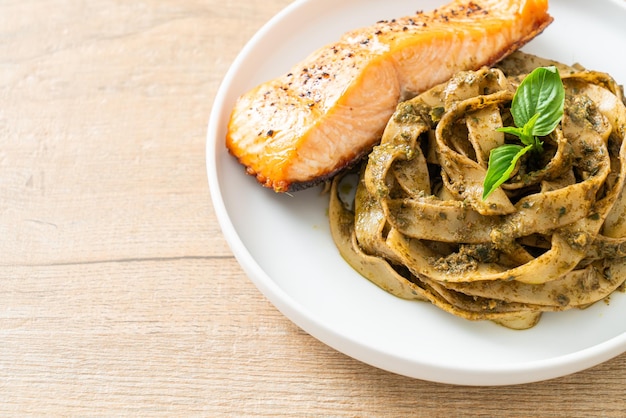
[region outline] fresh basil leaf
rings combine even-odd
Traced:
[[[537,118],[531,131],[531,135],[538,136],[544,136],[550,134],[556,127],[562,118],[565,94],[563,84],[556,66],[550,67],[539,67],[532,71],[520,84],[513,98],[511,110],[516,126],[523,127],[530,122],[533,117],[538,114]]]
[[[497,128],[497,132],[498,131],[506,133],[511,134],[519,138],[524,145],[529,145],[537,143],[532,132],[538,118],[539,118],[539,114],[535,114],[526,124],[521,127],[505,127]]]
[[[491,150],[488,165],[488,169],[483,184],[483,193],[482,198],[485,199],[503,183],[508,180],[516,165],[520,157],[534,147],[533,143],[524,147],[514,144],[506,144]]]
[[[483,201],[487,197],[510,177],[520,157],[531,150],[539,153],[543,152],[543,142],[537,137],[549,135],[556,127],[562,118],[563,113],[565,93],[562,81],[556,67],[537,67],[521,82],[513,98],[511,106],[511,111],[516,127],[510,127],[498,128],[499,131],[517,136],[525,146],[513,144],[506,144],[491,150],[489,158],[488,168],[483,185]]]

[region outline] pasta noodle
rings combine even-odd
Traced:
[[[340,192],[347,175],[335,177],[332,184],[329,211],[332,236],[341,254],[359,273],[387,291],[401,298],[427,301],[448,312],[472,320],[490,320],[510,328],[525,329],[536,325],[542,312],[584,308],[626,286],[626,195],[623,191],[626,178],[626,111],[622,89],[606,74],[568,66],[518,52],[494,67],[456,74],[451,80],[399,105],[388,124],[379,145],[374,148],[358,173],[354,202],[345,201]],[[481,198],[490,150],[511,140],[496,128],[513,124],[509,106],[520,82],[533,68],[555,64],[560,71],[566,94],[563,120],[554,132],[543,138],[545,151],[538,157],[522,157],[511,177],[485,199]]]

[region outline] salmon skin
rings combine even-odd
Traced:
[[[458,71],[473,70],[495,63],[522,46],[544,30],[554,20],[548,13],[548,0],[475,0],[471,1],[454,1],[436,10],[391,20],[382,20],[370,26],[345,33],[337,42],[322,47],[294,66],[288,73],[253,88],[238,99],[230,116],[226,138],[226,147],[259,183],[278,192],[295,191],[326,180],[366,155],[379,140],[385,127],[397,104],[447,80]]]

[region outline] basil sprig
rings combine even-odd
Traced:
[[[538,137],[549,135],[557,126],[562,119],[565,94],[562,81],[556,66],[536,68],[521,82],[514,96],[511,106],[511,113],[516,126],[499,128],[499,131],[517,136],[524,145],[506,144],[492,149],[489,157],[488,168],[483,185],[483,199],[485,199],[502,184],[508,180],[518,161],[523,155],[530,151],[539,153],[543,152],[543,143]]]

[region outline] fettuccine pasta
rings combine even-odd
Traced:
[[[363,276],[400,298],[428,301],[447,312],[472,320],[487,319],[511,328],[524,329],[535,326],[542,312],[587,307],[626,285],[626,197],[623,191],[626,174],[626,111],[622,90],[609,75],[576,67],[571,67],[518,52],[493,68],[459,73],[447,82],[399,105],[389,122],[379,145],[375,147],[359,171],[354,202],[344,202],[339,193],[344,176],[336,177],[332,184],[329,215],[333,237],[343,257]],[[552,134],[543,138],[545,151],[540,156],[523,156],[510,179],[485,199],[481,198],[490,150],[512,140],[496,128],[513,124],[509,105],[522,78],[537,66],[556,65],[560,71],[566,94],[563,120]]]

